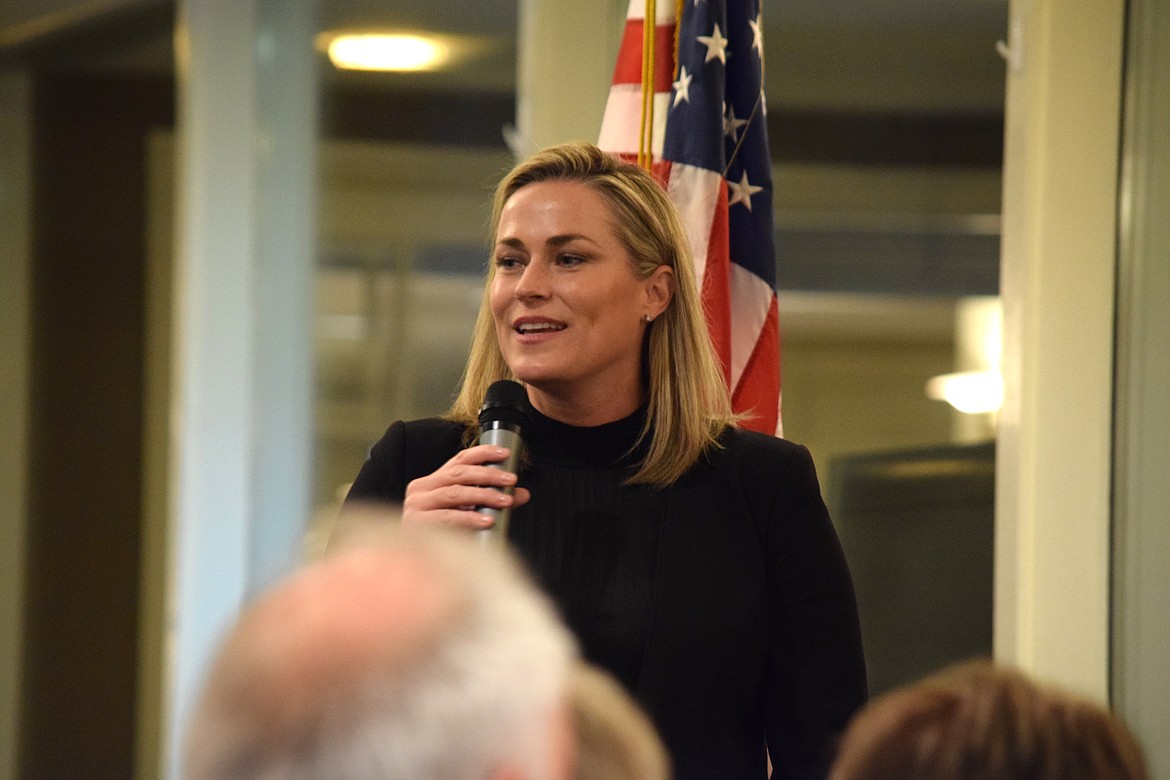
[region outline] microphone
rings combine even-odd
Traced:
[[[490,385],[485,394],[484,402],[478,416],[480,433],[477,443],[509,448],[510,454],[504,461],[487,465],[514,473],[518,472],[523,450],[522,429],[528,422],[528,402],[525,390],[519,383],[509,380],[499,380]],[[493,517],[495,522],[491,527],[475,531],[482,543],[492,540],[502,540],[506,538],[510,508],[502,509],[477,505],[476,512]],[[510,496],[513,492],[512,487],[500,489]]]

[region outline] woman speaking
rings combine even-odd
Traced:
[[[611,671],[647,710],[666,742],[676,778],[766,778],[769,754],[777,778],[824,777],[835,738],[866,697],[865,671],[852,583],[807,450],[781,439],[739,429],[706,331],[684,228],[666,193],[646,171],[582,143],[549,148],[511,170],[495,191],[492,255],[465,376],[457,399],[444,418],[394,423],[372,449],[346,500],[350,502],[389,501],[402,505],[402,523],[485,529],[495,521],[476,508],[510,510],[507,538],[559,607],[589,660]],[[476,444],[478,413],[488,387],[502,378],[521,382],[530,406],[518,476],[494,466],[510,454],[495,444]]]

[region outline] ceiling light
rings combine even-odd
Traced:
[[[415,71],[432,70],[444,64],[448,58],[448,46],[433,38],[410,34],[385,34],[363,33],[359,34],[340,34],[332,37],[327,46],[328,55],[334,66],[340,69],[386,71]]]
[[[945,400],[960,412],[971,414],[995,412],[1001,407],[1003,399],[1003,388],[1002,375],[997,371],[968,371],[935,376],[927,382],[926,393],[929,398],[936,400]]]

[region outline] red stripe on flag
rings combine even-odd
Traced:
[[[669,178],[672,166],[672,161],[655,159],[651,164],[650,173],[659,183],[664,189]],[[617,152],[610,152],[616,157],[630,163],[637,164],[637,157],[636,153]]]
[[[732,396],[733,408],[750,416],[741,422],[741,427],[772,435],[777,433],[779,420],[778,397],[780,384],[779,369],[779,353],[778,306],[777,299],[773,295],[764,325],[738,384]]]
[[[720,179],[718,197],[713,216],[701,292],[701,298],[712,342],[720,361],[725,380],[730,383],[731,330],[730,315],[731,306],[729,282],[730,278],[727,203],[727,185],[725,180]]]
[[[628,19],[625,26],[613,77],[612,84],[641,84],[642,48],[644,24],[643,19]],[[674,48],[675,24],[656,25],[655,32],[655,92],[671,92],[674,78]]]
[[[665,189],[669,180],[672,166],[672,161],[655,159],[652,163],[650,173],[654,176],[661,186]]]

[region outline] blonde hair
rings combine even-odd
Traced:
[[[572,672],[569,688],[569,704],[577,747],[575,780],[667,780],[671,776],[669,755],[649,718],[611,674],[581,661]]]
[[[1101,705],[1035,682],[1017,670],[997,667],[989,662],[970,662],[958,665],[874,700],[856,716],[843,737],[829,780],[878,780],[894,777],[904,780],[979,780],[986,777],[1004,780],[1145,780],[1147,774],[1140,747],[1122,722]]]
[[[549,147],[514,168],[499,184],[495,193],[491,226],[493,241],[505,203],[521,188],[535,182],[565,180],[589,185],[607,201],[613,213],[616,235],[632,257],[632,270],[642,280],[663,264],[674,270],[675,288],[673,297],[663,313],[649,325],[646,345],[647,417],[638,444],[649,438],[645,457],[629,482],[663,486],[673,484],[711,448],[718,446],[718,438],[724,429],[735,424],[727,387],[706,327],[687,237],[677,210],[659,183],[646,171],[588,144],[576,143]],[[484,294],[473,335],[471,351],[460,390],[446,418],[467,424],[473,436],[478,410],[488,386],[499,379],[516,379],[505,362],[498,344],[488,298],[496,268],[489,262]]]

